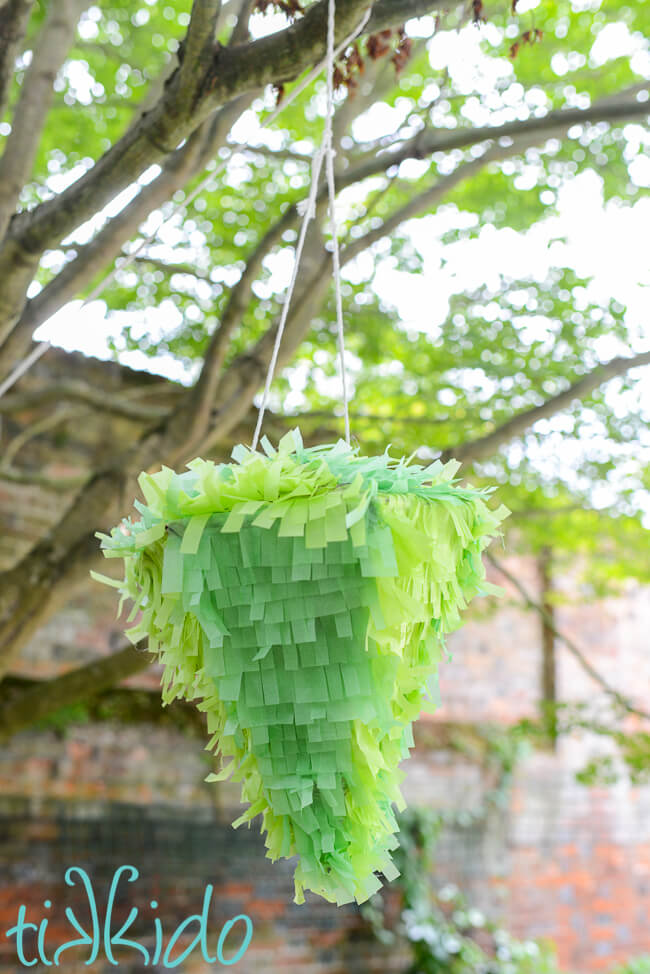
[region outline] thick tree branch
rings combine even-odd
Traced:
[[[99,559],[96,540],[92,535],[84,534],[80,528],[69,531],[70,545],[64,545],[60,526],[63,522],[75,524],[69,510],[62,521],[21,563],[22,569],[16,576],[13,571],[0,574],[0,678],[19,650],[38,630],[45,619],[49,618],[65,604],[78,586],[87,584],[89,568],[98,567]],[[100,509],[95,491],[89,497],[98,512],[94,524],[102,526]],[[111,498],[119,497],[119,482],[116,478]],[[8,604],[14,606],[15,613],[2,614]]]
[[[0,740],[9,736],[55,713],[62,708],[89,699],[149,666],[153,659],[140,643],[137,648],[129,644],[116,653],[83,666],[54,679],[40,683],[0,704]]]
[[[10,94],[15,62],[18,55],[21,43],[27,28],[34,0],[8,0],[4,5],[0,4],[0,120],[3,117],[8,105]]]
[[[14,458],[18,455],[28,442],[44,433],[49,432],[72,417],[73,412],[69,407],[64,405],[41,417],[36,421],[25,426],[21,430],[11,441],[5,449],[0,462],[0,471],[4,468],[10,468]]]
[[[191,702],[176,700],[165,706],[162,701],[160,690],[116,685],[108,687],[90,695],[80,692],[76,700],[70,700],[65,708],[49,709],[39,718],[45,729],[49,723],[58,730],[67,724],[110,721],[123,725],[143,724],[173,729],[205,739],[206,729],[205,715]],[[3,682],[2,686],[9,699],[16,699],[20,696],[33,693],[33,700],[37,705],[48,696],[50,681],[38,681],[10,675]],[[21,717],[20,727],[8,727],[7,736],[29,727],[33,722],[25,723]]]
[[[59,403],[63,401],[81,402],[98,410],[127,418],[145,422],[158,422],[166,416],[168,409],[144,405],[131,401],[123,395],[113,396],[105,390],[95,388],[80,380],[71,379],[45,385],[25,392],[8,394],[0,399],[0,414],[14,413],[52,403]]]
[[[525,433],[538,421],[552,416],[571,405],[575,401],[584,399],[595,389],[614,378],[625,374],[634,368],[650,365],[650,352],[646,352],[630,357],[616,357],[605,364],[597,367],[563,391],[537,406],[516,415],[489,434],[471,441],[459,444],[444,453],[443,458],[453,457],[458,460],[465,463],[483,460],[497,453],[502,446]]]
[[[193,0],[189,26],[183,44],[183,54],[181,62],[181,80],[185,73],[184,64],[189,64],[193,69],[199,64],[205,51],[209,50],[211,54],[216,40],[216,31],[221,9],[221,0]]]
[[[78,19],[88,0],[61,0],[50,5],[47,17],[34,51],[31,63],[26,73],[12,120],[12,129],[7,141],[0,163],[0,240],[4,237],[7,227],[16,207],[25,179],[29,177],[45,120],[47,116],[54,94],[53,84],[74,39]]]
[[[43,474],[30,471],[23,471],[7,464],[3,461],[0,470],[0,481],[5,480],[10,482],[32,486],[41,487],[48,490],[66,492],[81,487],[90,478],[90,473],[83,473],[58,477],[49,477]]]

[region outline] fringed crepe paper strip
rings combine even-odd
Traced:
[[[163,699],[192,698],[207,715],[211,748],[233,762],[207,780],[241,780],[241,801],[251,803],[234,827],[261,814],[269,858],[299,856],[295,870],[295,902],[302,903],[306,888],[335,903],[363,902],[380,887],[379,872],[389,881],[398,875],[390,856],[397,843],[393,804],[402,809],[400,764],[413,745],[412,726],[428,699],[435,704],[443,635],[460,625],[460,612],[474,595],[496,591],[486,580],[480,555],[508,511],[486,506],[487,491],[454,486],[456,461],[424,467],[387,456],[362,458],[344,442],[305,449],[298,430],[282,438],[277,451],[264,438],[262,454],[238,445],[230,465],[195,459],[181,475],[167,468],[139,477],[146,504],[135,503],[142,519],[124,521],[109,536],[100,535],[105,556],[125,559],[124,582],[94,576],[117,587],[135,603],[129,621],[139,620],[127,633],[134,642],[148,635],[150,649],[164,662]]]

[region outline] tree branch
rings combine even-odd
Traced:
[[[252,295],[252,286],[260,273],[263,261],[288,228],[292,227],[297,217],[297,208],[290,205],[279,220],[267,232],[250,257],[239,280],[232,290],[218,326],[212,337],[205,354],[200,376],[191,394],[191,430],[186,448],[189,452],[206,438],[216,393],[231,336],[242,319]]]
[[[245,43],[250,39],[249,23],[255,4],[255,0],[239,0],[238,5],[237,18],[231,35],[229,41],[229,46],[234,46]]]
[[[92,535],[84,534],[80,525],[75,524],[74,509],[66,513],[60,523],[19,564],[20,571],[16,575],[13,569],[0,574],[0,677],[4,673],[22,646],[36,633],[43,622],[61,608],[79,585],[87,583],[89,569],[99,566],[100,558],[96,540]],[[102,526],[102,511],[95,490],[88,494],[88,510],[94,505],[97,517],[91,524]],[[119,481],[115,477],[114,490],[103,509],[107,509],[111,499],[120,496]],[[62,525],[70,537],[70,543],[64,545]],[[5,613],[7,605],[15,607],[15,612]],[[82,495],[89,490],[85,486]]]
[[[190,106],[200,90],[205,74],[213,55],[218,20],[221,7],[221,0],[193,0],[191,17],[186,36],[183,42],[179,75],[179,87]]]
[[[537,406],[516,415],[486,436],[453,447],[443,453],[443,459],[452,457],[464,463],[479,461],[495,454],[501,446],[526,432],[539,420],[551,417],[577,400],[586,398],[592,391],[613,378],[625,374],[632,369],[650,364],[650,352],[645,352],[631,357],[616,357],[605,364],[597,367],[563,391]]]
[[[0,462],[0,472],[4,468],[9,469],[14,459],[28,442],[45,432],[50,431],[72,417],[72,410],[67,405],[50,412],[36,421],[25,426],[12,440],[5,449]]]
[[[0,119],[3,117],[8,105],[14,71],[14,66],[19,50],[21,42],[25,34],[33,5],[34,0],[9,0],[4,5],[0,5]]]
[[[6,738],[32,724],[45,718],[63,708],[90,698],[148,667],[152,661],[150,654],[144,651],[144,643],[139,643],[136,647],[126,643],[122,649],[110,656],[92,662],[56,678],[36,685],[0,704],[0,739]]]
[[[66,492],[81,487],[88,479],[91,473],[83,473],[61,477],[49,477],[41,473],[22,471],[8,464],[3,460],[0,470],[0,479],[28,486],[37,486],[42,488],[59,492]]]
[[[142,405],[131,401],[122,394],[113,397],[107,390],[97,389],[80,380],[68,379],[52,383],[25,392],[8,394],[0,399],[0,414],[14,413],[55,402],[69,401],[80,402],[104,412],[143,422],[158,422],[167,415],[168,409],[152,406]]]
[[[196,267],[191,264],[180,261],[176,262],[168,261],[147,255],[146,251],[139,256],[135,257],[133,264],[148,265],[158,269],[169,275],[177,274],[189,276],[193,277],[197,280],[204,281],[211,285],[214,283],[211,279],[208,273],[199,271]]]
[[[49,720],[57,730],[68,724],[83,722],[117,721],[120,725],[141,723],[172,728],[205,740],[205,716],[195,705],[184,700],[175,700],[164,706],[160,696],[160,690],[150,690],[144,687],[117,686],[106,688],[90,695],[80,692],[76,699],[55,710],[48,708],[44,714],[38,718],[47,727]],[[38,705],[48,696],[51,680],[30,680],[15,676],[7,676],[2,683],[3,690],[12,700],[33,692],[33,702]],[[24,718],[21,713],[20,726],[0,726],[0,737],[7,736],[26,729],[35,722]],[[76,708],[76,712],[64,712],[69,707]],[[0,721],[4,711],[0,707]]]
[[[300,153],[289,149],[272,149],[264,145],[252,145],[248,143],[241,143],[227,142],[227,148],[231,149],[233,153],[238,152],[261,155],[267,158],[282,161],[293,161],[310,166],[312,162],[312,155],[304,153]]]
[[[649,102],[613,100],[606,98],[584,109],[572,108],[552,111],[543,116],[491,126],[439,130],[428,127],[420,131],[411,139],[405,142],[397,149],[373,155],[368,159],[344,172],[338,182],[346,186],[396,166],[409,159],[423,159],[436,152],[446,152],[456,149],[465,149],[482,142],[508,138],[533,137],[531,144],[538,144],[540,135],[550,138],[575,126],[604,121],[613,123],[646,116],[650,113]],[[650,85],[646,84],[641,90],[650,91]]]
[[[61,0],[50,5],[47,17],[34,50],[31,63],[26,73],[12,120],[12,129],[7,141],[0,163],[0,240],[4,236],[19,199],[25,180],[31,172],[42,129],[54,95],[53,84],[74,39],[78,20],[87,0]]]
[[[9,726],[12,732],[20,726],[39,720],[55,711],[99,692],[147,668],[154,660],[145,650],[144,641],[134,645],[125,642],[121,648],[110,656],[96,660],[37,686],[13,701],[0,707],[0,727],[3,732]]]
[[[71,723],[82,722],[118,721],[121,725],[143,723],[172,728],[205,739],[206,727],[204,714],[192,703],[176,699],[167,705],[163,704],[159,690],[116,685],[108,687],[90,695],[80,692],[75,699],[71,699],[64,707],[48,709],[38,718],[41,722],[50,720],[56,729]],[[41,701],[45,701],[50,691],[50,684],[57,681],[37,681],[9,675],[2,683],[3,690],[11,700],[30,694],[35,704],[40,707]],[[28,728],[34,721],[20,714],[20,725],[7,727],[6,736]],[[66,714],[64,708],[77,707],[76,711]],[[1,720],[4,708],[0,708]],[[0,737],[4,736],[1,728]]]
[[[134,236],[142,223],[150,213],[169,199],[174,193],[205,167],[217,150],[224,142],[235,120],[250,103],[255,95],[246,95],[236,99],[223,107],[190,138],[186,144],[167,159],[159,176],[143,187],[135,198],[99,230],[90,242],[79,249],[78,256],[68,262],[57,276],[37,295],[28,302],[12,330],[10,315],[6,320],[5,333],[10,332],[9,337],[1,345],[2,319],[0,315],[0,377],[8,373],[13,365],[24,357],[30,346],[34,330],[68,302],[74,298],[118,255],[123,244]],[[5,307],[22,307],[22,291],[18,289],[6,300]],[[30,277],[34,270],[28,263],[25,275]]]
[[[611,686],[590,662],[580,648],[565,634],[558,630],[552,617],[543,606],[534,600],[525,588],[514,575],[498,560],[488,551],[484,555],[491,565],[508,580],[522,597],[525,604],[539,614],[548,630],[565,645],[569,651],[594,681],[621,707],[627,712],[641,717],[650,721],[650,713],[636,707],[633,703],[617,690]]]
[[[348,244],[341,254],[341,263],[346,264],[383,238],[391,233],[403,223],[424,211],[435,207],[458,183],[480,171],[489,161],[493,161],[500,155],[496,153],[486,153],[478,159],[460,165],[450,174],[440,179],[430,187],[411,198],[408,202],[388,216],[380,225]]]
[[[447,13],[451,6],[461,9],[469,5],[451,4],[442,0],[436,0],[432,2],[428,0],[378,0],[373,6],[372,13],[366,28],[366,32],[371,34],[390,27],[398,26],[413,18],[417,18],[434,12]]]

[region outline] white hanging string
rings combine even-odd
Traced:
[[[336,299],[337,335],[345,425],[345,440],[350,445],[349,411],[344,354],[344,336],[338,232],[335,211],[334,149],[333,140],[334,92],[333,79],[336,55],[347,45],[348,41],[334,51],[335,0],[328,0],[327,54],[326,59],[327,91],[326,115],[323,139],[320,147],[315,153],[312,168],[312,178],[308,200],[304,213],[295,254],[293,270],[279,322],[253,438],[252,449],[256,450],[268,401],[282,339],[297,278],[309,222],[315,215],[315,205],[322,162],[325,157],[329,204],[329,218],[333,251],[333,271]],[[367,21],[369,13],[367,13],[355,35]]]
[[[142,238],[139,244],[104,277],[84,300],[78,310],[80,311],[87,305],[99,297],[120,271],[124,270],[132,264],[143,249],[154,241],[163,226],[177,215],[187,209],[193,201],[227,165],[229,159],[222,159],[215,168],[204,177],[190,194],[172,208],[168,215],[163,217],[153,232]],[[330,62],[330,54],[329,49],[325,58],[321,60],[274,110],[260,122],[261,127],[268,126],[302,93]],[[38,344],[12,371],[0,385],[0,398],[42,357],[52,345],[52,341],[47,340]],[[370,16],[369,9],[353,32],[337,47],[332,60],[342,52],[364,27]]]
[[[258,413],[257,421],[252,441],[252,449],[256,450],[268,401],[271,386],[277,362],[280,347],[296,282],[307,230],[310,220],[315,214],[315,206],[319,177],[322,165],[324,145],[315,154],[312,165],[312,179],[308,199],[305,207],[295,254],[292,276],[288,287],[279,322],[271,358],[267,373],[264,390]]]
[[[350,425],[345,363],[344,332],[338,229],[335,208],[336,199],[334,167],[335,152],[333,140],[334,92],[333,76],[334,70],[334,59],[333,52],[334,42],[335,0],[328,0],[328,54],[331,54],[331,63],[328,63],[327,70],[326,159],[326,170],[329,200],[329,216],[333,253],[333,272],[335,288],[337,323],[337,335],[339,355],[341,385],[344,408],[345,436],[346,442],[350,446]]]

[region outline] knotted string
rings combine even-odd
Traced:
[[[333,80],[335,61],[334,38],[335,16],[335,0],[328,0],[327,52],[326,57],[327,89],[327,101],[324,134],[320,148],[315,152],[312,167],[311,184],[299,233],[291,279],[286,294],[278,327],[252,442],[252,450],[257,447],[282,340],[295,287],[309,223],[315,216],[315,206],[322,163],[325,158],[329,203],[329,219],[332,242],[333,272],[336,299],[337,337],[345,426],[345,440],[350,445],[349,409],[344,354],[344,332],[338,231],[335,210],[334,148],[333,140],[334,90]],[[357,33],[369,18],[367,13]]]

